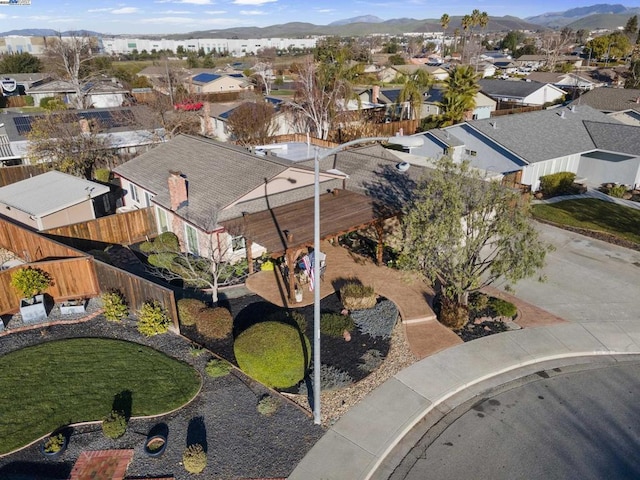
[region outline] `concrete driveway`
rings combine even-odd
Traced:
[[[515,295],[522,299],[570,321],[581,322],[640,320],[640,252],[620,247],[544,224],[538,224],[542,239],[554,245],[556,250],[548,255],[547,264],[542,273],[548,279],[542,283],[533,278],[520,281],[515,286]]]

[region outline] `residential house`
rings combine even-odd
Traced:
[[[185,86],[190,93],[201,94],[225,92],[238,92],[252,90],[254,87],[250,80],[245,77],[242,73],[227,74],[201,73],[190,78],[188,82]]]
[[[541,176],[564,171],[574,172],[586,185],[597,186],[606,182],[616,182],[634,186],[640,185],[640,127],[626,125],[599,111],[585,105],[581,105],[465,122],[454,126],[422,133],[426,145],[414,149],[412,153],[422,158],[427,157],[436,159],[445,154],[451,154],[455,161],[469,160],[471,165],[484,171],[513,176],[519,183],[530,186],[534,191],[539,188]]]
[[[489,62],[479,62],[475,67],[477,73],[481,75],[482,78],[486,78],[495,76],[497,72],[497,68],[493,63]]]
[[[554,85],[531,81],[520,80],[482,79],[479,81],[480,91],[498,102],[498,110],[501,102],[506,102],[510,104],[520,105],[541,106],[556,103],[562,100],[567,93]]]
[[[431,115],[439,115],[441,111],[440,103],[441,104],[443,100],[444,87],[440,86],[435,86],[424,93],[424,100],[421,111],[424,118],[425,117]],[[480,119],[489,118],[492,112],[496,110],[497,102],[485,95],[481,92],[477,92],[475,96],[475,106],[470,114],[470,118],[475,119]]]
[[[0,74],[0,87],[3,96],[26,95],[27,91],[50,80],[50,76],[48,74],[40,73],[13,73],[9,74]]]
[[[177,235],[185,251],[202,256],[215,255],[217,250],[226,260],[238,260],[247,254],[245,241],[242,235],[231,236],[220,223],[310,197],[313,193],[314,173],[312,168],[295,165],[291,162],[272,155],[257,155],[245,148],[200,137],[181,135],[118,167],[114,171],[121,181],[125,205],[131,208],[153,207],[156,213],[158,232],[172,231]],[[322,192],[343,186],[344,175],[324,172],[320,179]],[[251,247],[251,254],[254,259],[265,251],[265,246],[254,243]]]
[[[605,85],[604,83],[595,81],[588,76],[577,73],[538,72],[532,72],[527,76],[527,80],[550,84],[569,92],[570,91],[581,92],[591,90],[597,87]]]
[[[518,72],[518,64],[511,60],[500,60],[493,63],[495,70],[494,74],[497,73],[512,75]]]
[[[83,88],[83,92],[87,95],[87,104],[92,108],[100,108],[121,107],[130,101],[130,93],[119,84],[115,82],[94,82],[86,84]],[[55,80],[34,86],[28,89],[26,93],[34,98],[34,103],[37,107],[44,98],[53,97],[61,98],[64,103],[73,106],[77,96],[77,93],[74,87],[70,82],[59,80]]]
[[[579,107],[582,105],[587,105],[608,114],[613,118],[630,125],[640,126],[640,89],[602,88],[598,88],[585,93],[571,104]]]
[[[108,212],[111,208],[108,195],[110,187],[60,172],[53,170],[0,188],[0,211],[3,215],[30,227],[40,231],[95,219],[97,214]]]
[[[75,118],[89,129],[94,128],[98,131],[97,135],[105,138],[110,148],[114,150],[121,158],[126,159],[148,150],[158,143],[163,141],[165,133],[161,127],[153,122],[153,114],[143,105],[134,107],[80,110],[71,110],[64,113],[62,119]],[[0,127],[0,162],[4,165],[30,164],[28,152],[29,143],[28,136],[32,129],[33,122],[44,115],[39,112],[22,113],[6,112]]]
[[[546,67],[549,57],[545,55],[522,55],[514,60],[519,67],[531,68],[533,70],[537,70],[541,68]],[[563,64],[569,64],[575,68],[582,67],[583,60],[580,56],[574,55],[561,55],[556,58],[556,65]]]

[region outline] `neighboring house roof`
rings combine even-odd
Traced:
[[[581,83],[594,84],[595,82],[590,78],[571,73],[540,72],[532,72],[527,77],[528,80],[558,85],[569,86]]]
[[[378,98],[378,102],[386,104],[392,104],[397,103],[400,95],[401,89],[384,89],[380,91]]]
[[[552,85],[531,81],[518,81],[495,79],[480,79],[479,83],[481,91],[485,94],[493,97],[497,96],[501,97],[516,98],[525,98],[540,89],[546,87],[555,89],[563,93],[566,93]]]
[[[614,125],[619,128],[625,126],[616,120],[609,117],[605,114],[587,106],[581,106],[574,109],[566,108],[553,109],[510,115],[506,117],[469,121],[468,125],[473,129],[481,133],[520,157],[528,163],[532,163],[589,151],[598,148],[586,126],[585,122],[595,122]]]
[[[28,89],[28,94],[64,93],[75,93],[75,87],[70,82],[59,80],[48,82]],[[127,93],[128,91],[121,86],[110,82],[101,82],[99,83],[92,83],[85,85],[84,91],[90,90],[92,94],[108,94]]]
[[[594,143],[598,149],[614,152],[624,153],[635,156],[640,156],[640,126],[623,125],[599,122],[585,121],[585,126]]]
[[[202,84],[207,84],[217,80],[223,77],[230,77],[241,80],[245,78],[243,74],[239,73],[235,74],[225,74],[203,73],[198,74],[192,77],[192,82]]]
[[[217,222],[233,217],[237,212],[225,211],[223,209],[272,178],[288,169],[292,164],[272,156],[260,157],[251,153],[247,149],[201,137],[179,135],[171,140],[115,168],[114,172],[153,194],[153,202],[169,210],[171,206],[168,185],[169,171],[179,171],[186,177],[188,184],[188,205],[180,207],[176,213],[189,222],[205,231],[212,230],[212,217],[217,216]]]
[[[107,186],[57,171],[53,170],[0,188],[0,202],[11,207],[24,212],[35,217],[43,217],[62,210],[85,201],[88,197],[93,198],[107,193],[111,190]]]
[[[518,66],[517,64],[510,60],[506,60],[508,61],[495,61],[493,65],[498,68],[504,69],[513,68],[517,68]]]
[[[604,88],[597,88],[585,93],[572,103],[575,105],[587,105],[604,112],[612,112],[630,110],[640,111],[640,89]]]

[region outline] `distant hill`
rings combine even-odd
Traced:
[[[631,8],[620,4],[598,4],[590,6],[575,8],[559,12],[550,12],[524,19],[529,22],[551,28],[569,26],[574,29],[585,28],[591,29],[600,28],[614,28],[620,24],[620,20],[623,19],[621,24],[624,25],[629,17],[640,13],[640,8],[635,7]],[[591,19],[584,24],[577,23],[587,18]]]
[[[20,29],[0,33],[0,36],[7,36],[11,35],[22,36],[59,36],[57,35],[68,36],[74,35],[79,36],[102,36],[104,35],[98,32],[82,30],[76,31],[67,31],[61,32],[51,29]]]
[[[336,26],[345,25],[353,23],[381,23],[385,21],[377,16],[369,15],[353,17],[352,18],[340,20],[330,23],[329,26]]]

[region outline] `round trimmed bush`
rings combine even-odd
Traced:
[[[373,287],[363,285],[357,282],[347,282],[340,290],[340,298],[345,308],[349,310],[359,310],[373,308],[376,304],[377,301],[375,292]]]
[[[191,326],[195,324],[199,313],[206,308],[206,304],[200,300],[191,298],[185,298],[178,300],[177,305],[179,319],[181,324],[187,326]]]
[[[158,302],[154,300],[154,301],[145,302],[137,313],[138,319],[138,331],[145,336],[151,336],[165,333],[168,331],[171,321],[162,305]]]
[[[311,350],[308,338],[294,326],[278,322],[266,321],[251,326],[237,337],[234,344],[234,353],[239,366],[246,374],[270,387],[277,388],[288,388],[298,383],[304,376],[310,362]]]
[[[183,466],[187,472],[195,474],[201,473],[205,468],[207,464],[207,457],[201,444],[194,444],[188,446],[183,453]]]
[[[514,304],[510,302],[496,297],[492,297],[489,301],[489,308],[495,312],[496,316],[509,317],[513,318],[517,313],[517,308]]]
[[[127,305],[126,300],[121,292],[114,290],[103,293],[101,297],[103,312],[106,319],[110,321],[118,322],[127,317],[129,313],[129,309]]]
[[[196,318],[196,326],[198,333],[208,338],[217,339],[221,339],[225,338],[231,334],[233,326],[233,317],[228,309],[221,307],[215,307],[213,308],[206,308],[200,311]]]
[[[102,429],[105,436],[112,439],[116,439],[124,435],[126,431],[127,425],[127,421],[125,415],[121,412],[116,411],[112,411],[108,416],[103,419],[102,424]]]

